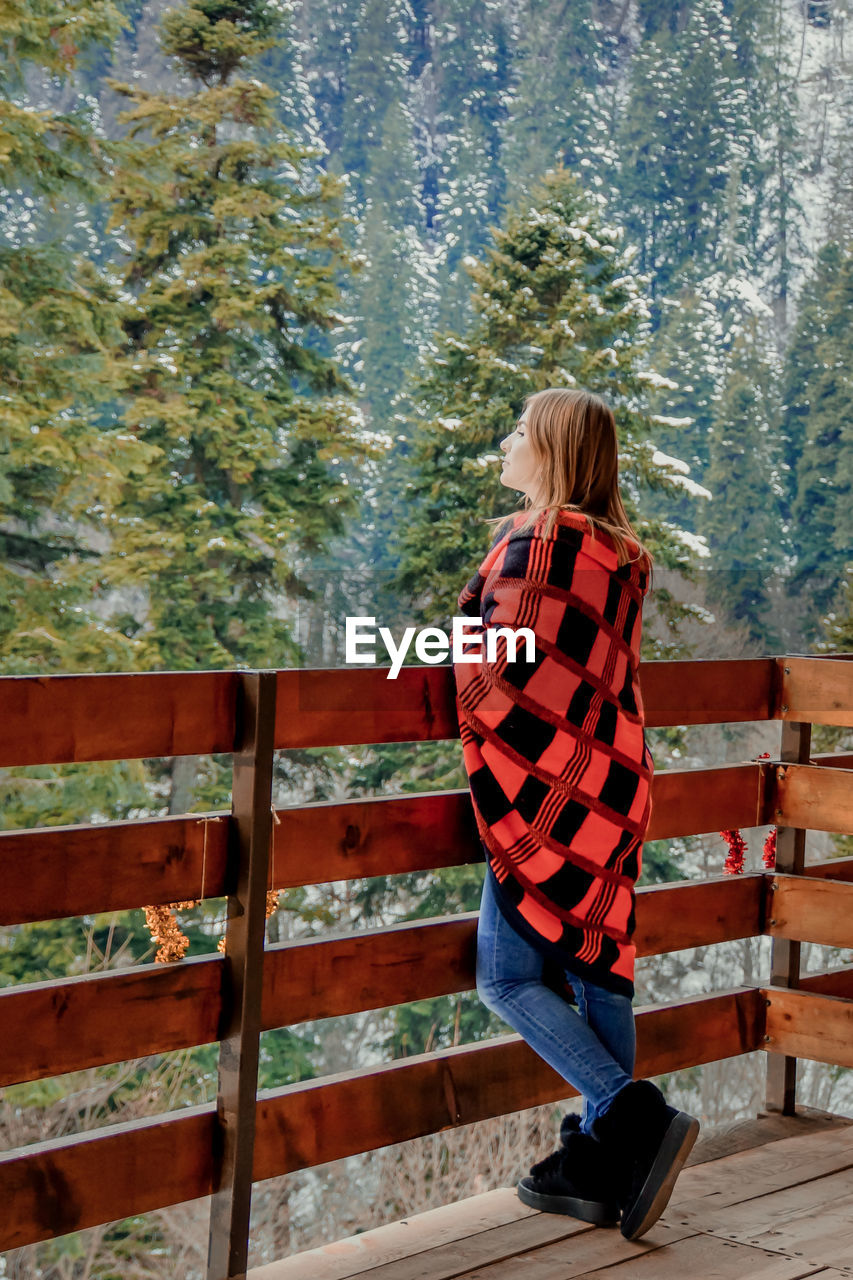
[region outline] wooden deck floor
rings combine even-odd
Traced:
[[[853,1122],[812,1112],[789,1118],[769,1115],[699,1140],[664,1216],[640,1242],[626,1242],[617,1229],[596,1229],[560,1216],[539,1213],[523,1206],[511,1188],[500,1189],[250,1271],[249,1280],[497,1280],[567,1280],[592,1276],[605,1280],[795,1280],[839,1280],[853,1277]]]

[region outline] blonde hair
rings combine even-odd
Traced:
[[[637,559],[646,570],[651,571],[652,557],[633,529],[622,501],[618,480],[618,444],[614,414],[609,405],[597,395],[580,389],[550,388],[527,395],[521,413],[527,412],[525,425],[534,453],[540,464],[540,502],[535,504],[525,495],[524,508],[529,514],[516,531],[526,532],[536,525],[543,513],[548,513],[540,531],[544,539],[550,535],[561,509],[578,512],[586,518],[593,539],[597,528],[609,533],[616,547],[619,566]],[[513,515],[491,518],[485,522],[491,525],[513,520]],[[628,546],[629,538],[638,546],[639,555],[631,555]]]

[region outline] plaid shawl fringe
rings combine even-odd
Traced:
[[[562,509],[547,541],[540,536],[544,515],[531,532],[515,532],[525,515],[519,512],[508,532],[499,533],[485,559],[457,599],[461,612],[482,622],[464,652],[484,660],[455,663],[457,707],[464,758],[477,824],[502,910],[516,927],[569,969],[605,987],[633,995],[635,885],[641,869],[642,845],[651,813],[652,758],[645,743],[643,709],[638,677],[642,606],[649,584],[646,569],[639,561],[619,567],[614,541],[599,529],[593,537],[583,516]],[[483,641],[487,628],[531,628],[536,639],[534,660],[528,662],[523,640],[511,662],[505,635],[496,635],[495,662],[486,662]]]

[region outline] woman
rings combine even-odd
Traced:
[[[560,1147],[519,1182],[519,1198],[534,1207],[603,1225],[617,1222],[628,1240],[644,1234],[661,1214],[698,1132],[698,1121],[668,1105],[650,1080],[633,1081],[635,1038],[633,1011],[634,892],[650,810],[651,755],[646,746],[638,674],[642,606],[652,562],[631,527],[619,493],[616,428],[607,403],[586,391],[554,388],[529,395],[515,429],[503,442],[502,484],[525,494],[525,510],[502,521],[488,555],[459,597],[459,607],[489,628],[531,628],[536,636],[535,657],[497,633],[495,661],[477,660],[479,640],[455,667],[461,736],[470,790],[487,863],[478,929],[477,988],[482,1001],[515,1029],[584,1099],[583,1117],[565,1116]]]

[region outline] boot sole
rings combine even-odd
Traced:
[[[677,1178],[697,1138],[700,1126],[698,1120],[684,1112],[679,1112],[672,1120],[644,1184],[634,1203],[623,1210],[621,1225],[621,1232],[627,1240],[637,1239],[651,1228],[663,1212],[670,1199]]]
[[[545,1212],[563,1214],[599,1226],[615,1226],[619,1220],[619,1209],[616,1203],[588,1200],[567,1196],[559,1196],[537,1192],[530,1184],[531,1178],[522,1178],[517,1185],[517,1193],[520,1200],[530,1207]]]

